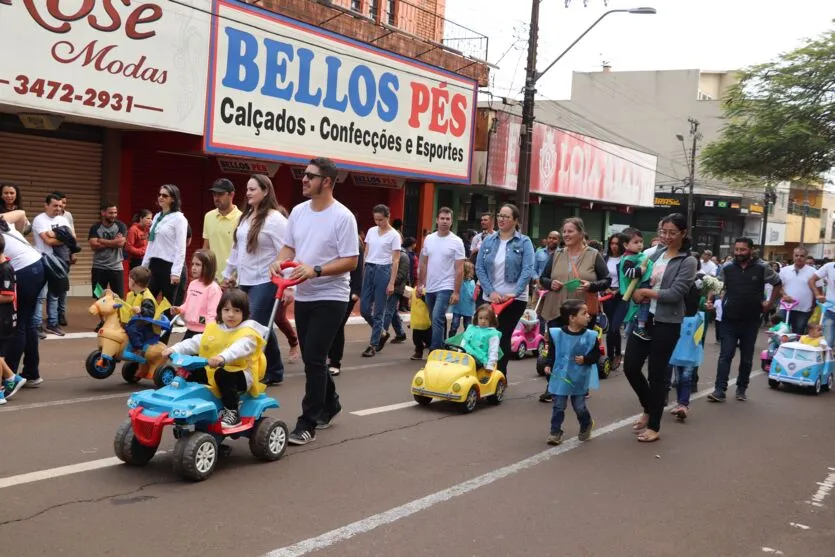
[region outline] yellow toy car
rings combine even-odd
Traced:
[[[430,353],[424,367],[416,373],[412,381],[411,390],[416,402],[423,406],[429,405],[433,398],[459,403],[461,413],[471,413],[476,407],[479,400],[486,398],[489,403],[497,405],[502,402],[507,384],[504,374],[500,371],[490,371],[483,368],[476,369],[476,359],[464,352],[452,349],[438,349]]]

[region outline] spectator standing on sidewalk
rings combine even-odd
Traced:
[[[806,264],[807,250],[803,247],[798,247],[793,250],[793,264],[782,268],[779,273],[779,277],[782,284],[783,294],[782,301],[786,303],[798,303],[795,307],[788,312],[788,323],[792,332],[798,335],[803,335],[815,304],[814,292],[809,283],[811,279],[817,280],[815,267]],[[781,317],[785,322],[787,315],[785,310],[779,310]]]
[[[129,264],[129,270],[141,265],[147,248],[148,240],[148,234],[153,217],[152,212],[146,209],[141,209],[134,217],[126,238],[125,251],[127,253]]]
[[[470,244],[470,259],[475,265],[476,258],[479,250],[484,239],[494,233],[494,221],[493,214],[489,212],[485,212],[481,216],[480,220],[482,231],[473,237]]]
[[[397,272],[400,260],[401,239],[399,234],[389,223],[390,212],[388,207],[381,204],[374,207],[372,211],[376,226],[370,228],[365,235],[365,262],[363,276],[363,285],[360,306],[361,315],[371,327],[370,343],[362,353],[362,357],[372,357],[384,347],[389,338],[389,332],[382,327],[390,298],[396,300],[394,292]]]
[[[62,203],[60,198],[54,193],[46,195],[44,212],[38,215],[33,221],[32,225],[35,242],[35,247],[40,253],[54,254],[54,247],[64,247],[64,243],[57,238],[54,229],[63,226],[70,228],[70,223],[62,213]],[[47,302],[47,325],[43,331],[60,336],[65,336],[64,332],[59,325],[59,307],[60,299],[66,297],[66,292],[60,293],[49,292],[45,284],[37,303],[36,326],[42,325],[42,302],[45,298]]]
[[[224,271],[234,242],[234,233],[242,213],[240,209],[234,203],[235,188],[232,182],[225,178],[220,178],[214,182],[210,190],[215,208],[205,214],[202,233],[203,241],[202,249],[212,251],[215,255],[217,262],[216,280],[222,283]]]
[[[68,199],[65,193],[55,190],[54,194],[59,197],[61,204],[61,214],[68,222],[72,235],[77,237],[74,225],[74,218],[71,212],[67,210]],[[58,324],[62,327],[69,325],[66,318],[67,291],[57,297]],[[77,261],[77,257],[75,253],[71,253],[61,249],[60,256],[57,252],[56,254],[67,262],[68,266],[74,265]]]
[[[550,231],[545,240],[545,246],[537,249],[535,253],[535,266],[534,270],[535,274],[534,280],[535,283],[544,270],[549,259],[559,247],[561,241],[561,237],[559,231]]]
[[[463,265],[465,258],[465,252],[462,240],[451,231],[453,212],[447,207],[441,207],[438,212],[437,221],[438,230],[425,237],[420,257],[417,294],[425,299],[432,322],[432,338],[430,350],[442,348],[446,332],[446,311],[449,306],[457,304],[463,276]]]
[[[124,287],[123,248],[126,243],[127,229],[124,223],[118,220],[118,210],[115,205],[105,202],[100,207],[101,220],[90,228],[88,235],[89,244],[93,252],[93,257],[91,273],[91,285],[94,299],[99,298],[96,294],[98,285],[102,288],[108,288],[120,297],[124,299]]]
[[[0,203],[0,214],[6,213],[17,210],[23,210],[23,203],[19,185],[11,183],[0,183],[0,195],[2,195],[2,203]],[[31,224],[25,216],[15,225],[18,231],[24,236],[31,232]]]
[[[326,366],[326,357],[343,320],[350,296],[350,272],[356,268],[359,254],[357,242],[358,232],[356,218],[350,210],[334,198],[333,191],[337,176],[337,168],[331,160],[326,158],[314,158],[307,166],[302,181],[302,194],[310,200],[293,207],[287,226],[284,244],[277,261],[270,266],[273,273],[280,273],[280,262],[294,260],[299,264],[291,273],[291,278],[306,280],[295,288],[295,315],[305,369],[305,393],[302,403],[302,413],[288,439],[289,444],[304,445],[316,439],[316,430],[331,427],[333,418],[342,410],[334,382]],[[293,291],[285,291],[285,299],[288,303],[294,299]]]
[[[731,364],[738,345],[740,349],[739,375],[736,386],[736,400],[747,401],[747,389],[752,366],[755,345],[762,313],[769,310],[782,293],[781,281],[779,277],[768,264],[761,260],[752,258],[753,242],[750,238],[737,238],[734,243],[734,260],[720,268],[718,278],[724,283],[725,293],[722,302],[722,320],[721,345],[714,392],[707,397],[710,402],[725,402]],[[763,301],[764,284],[769,283],[774,286],[770,300]],[[707,310],[713,310],[712,298],[711,294],[706,305]]]
[[[345,337],[345,327],[356,303],[360,299],[362,288],[362,281],[364,249],[363,239],[357,236],[359,254],[357,267],[350,272],[350,297],[348,302],[343,320],[330,347],[328,354],[328,368],[331,375],[336,376],[340,375],[341,371],[341,364],[344,353]]]

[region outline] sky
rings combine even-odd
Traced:
[[[614,71],[679,69],[730,70],[772,60],[781,53],[801,46],[804,38],[813,37],[835,26],[835,0],[609,0],[607,8],[602,0],[587,0],[589,6],[583,7],[583,0],[571,0],[567,9],[564,0],[541,0],[539,45],[537,69],[541,71],[606,10],[646,6],[658,9],[656,15],[611,14],[604,19],[536,84],[540,97],[553,100],[569,99],[571,92],[571,72],[600,71],[603,61],[610,62]],[[488,61],[499,66],[499,70],[491,70],[491,92],[497,96],[520,98],[525,75],[528,25],[532,0],[446,0],[446,18],[489,37]],[[509,14],[506,10],[509,5],[517,10]]]

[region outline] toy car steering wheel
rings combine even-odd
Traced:
[[[285,289],[299,284],[306,279],[288,279],[281,275],[276,275],[271,278],[272,283],[277,287],[275,298],[277,299],[281,299]],[[289,268],[294,268],[300,265],[297,261],[285,261],[280,264],[280,270],[283,271]]]

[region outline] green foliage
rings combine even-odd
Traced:
[[[711,175],[736,180],[759,179],[769,181],[796,180],[803,181],[816,180],[835,165],[835,30],[830,30],[814,40],[808,40],[804,46],[781,56],[778,60],[743,70],[739,83],[731,88],[723,101],[724,116],[727,121],[720,138],[707,146],[702,153],[703,168]]]

